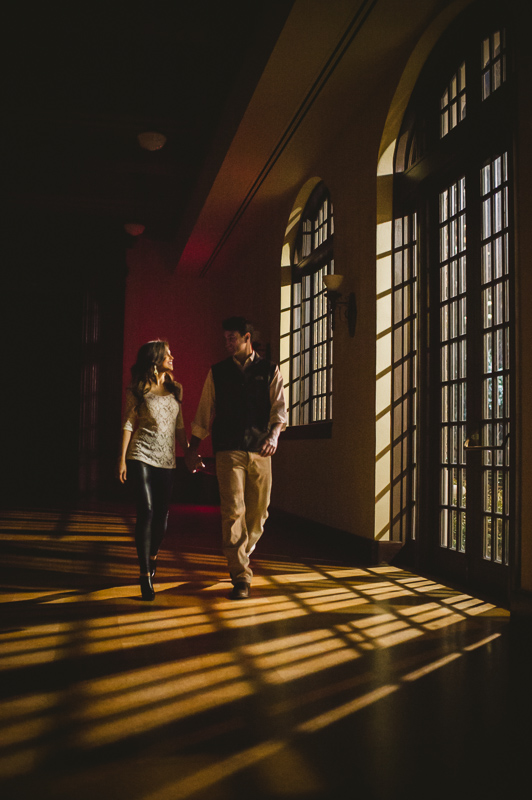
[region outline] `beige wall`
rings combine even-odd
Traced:
[[[410,3],[408,23],[397,3],[384,2],[376,15],[369,18],[347,51],[278,160],[206,277],[221,303],[227,303],[228,287],[233,298],[242,298],[245,312],[254,317],[271,342],[274,356],[278,347],[279,270],[284,232],[298,192],[307,180],[317,176],[327,183],[335,209],[335,270],[345,275],[344,289],[356,291],[358,318],[356,338],[351,339],[340,323],[335,333],[334,406],[333,436],[330,440],[282,441],[274,462],[273,506],[371,539],[374,535],[375,493],[375,377],[376,329],[375,282],[377,203],[377,167],[381,142],[398,82],[423,31],[445,6],[445,21],[438,23],[441,29],[464,3]],[[277,66],[276,85],[281,87],[283,79],[293,93],[293,68],[288,54]],[[346,21],[358,4],[344,3],[342,23]],[[300,85],[307,87],[323,62],[319,62]],[[331,47],[339,38],[339,26],[335,36],[330,35]],[[249,156],[243,146],[240,152],[244,160]],[[238,154],[234,155],[234,168],[237,175]],[[244,121],[253,131],[253,118]],[[224,169],[231,169],[231,153]],[[215,192],[209,201],[214,210]],[[419,58],[418,71],[424,59]]]

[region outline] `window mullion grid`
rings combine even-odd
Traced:
[[[464,440],[465,442],[466,343],[465,246],[465,181],[462,179],[440,193],[439,230],[440,252],[439,262],[440,280],[440,395],[440,547],[465,552],[465,533],[466,493]]]
[[[493,33],[482,41],[481,50],[481,72],[482,100],[484,101],[498,89],[506,80],[506,31],[502,29]]]
[[[311,311],[310,344],[309,360],[310,368],[310,416],[309,421],[313,422],[320,418],[318,410],[319,402],[319,386],[320,376],[318,368],[318,333],[317,329],[319,316],[319,295],[317,292],[317,279],[320,273],[312,273],[311,280]]]
[[[312,310],[311,279],[311,275],[304,275],[302,281],[302,315],[301,338],[301,380],[302,386],[300,424],[308,424],[311,420],[310,414],[311,404],[311,346],[312,324]]]
[[[313,421],[327,420],[327,409],[329,380],[328,371],[328,322],[327,305],[323,277],[327,273],[328,267],[327,264],[314,274],[314,310],[312,347],[313,345],[312,365],[314,380],[313,405]]]
[[[334,262],[332,258],[325,262],[315,259],[312,271],[298,273],[297,265],[293,267],[290,328],[290,425],[302,425],[332,419],[332,327],[327,308],[326,292],[323,282],[323,275],[334,272]],[[301,232],[301,257],[298,263],[323,245],[334,231],[332,209],[329,197],[324,197],[317,211],[303,220]],[[323,253],[327,253],[327,248],[322,248]]]
[[[302,308],[301,297],[302,299],[302,287],[301,280],[292,283],[291,322],[290,347],[290,374],[291,378],[290,383],[290,396],[289,400],[290,408],[290,425],[298,425],[301,414],[301,366]]]
[[[310,303],[308,307],[311,313],[309,321],[309,350],[308,354],[309,368],[309,380],[308,415],[307,422],[318,422],[330,418],[330,411],[331,407],[329,389],[330,385],[329,364],[328,366],[330,348],[328,339],[329,327],[325,289],[323,282],[323,275],[327,274],[330,268],[330,262],[308,276],[309,296]],[[325,240],[330,230],[329,202],[325,199],[314,222],[314,242],[318,248]]]
[[[309,335],[310,333],[309,350],[309,416],[306,422],[313,422],[318,418],[317,409],[317,386],[319,377],[316,368],[316,323],[317,314],[316,273],[314,273],[309,277],[310,297],[310,309],[311,313]],[[325,211],[325,201],[321,204],[314,222],[314,248],[317,249],[321,244],[323,240],[324,215]]]
[[[440,138],[444,137],[462,121],[466,115],[466,65],[463,61],[456,73],[452,76],[441,97],[440,102]]]
[[[417,232],[416,215],[398,218],[394,221],[393,270],[392,351],[393,378],[392,413],[391,499],[392,539],[405,541],[407,537],[415,538],[415,531],[416,421],[416,365],[417,361],[416,340],[417,294]]]
[[[332,320],[328,313],[328,309],[325,289],[324,289],[325,329],[326,334],[325,341],[326,377],[326,419],[332,419],[333,376],[333,351]],[[334,260],[332,259],[326,266],[324,274],[334,274]]]
[[[483,381],[482,444],[495,447],[483,454],[483,559],[507,565],[509,556],[509,526],[510,434],[510,407],[509,384],[510,379],[509,276],[508,185],[506,154],[493,160],[481,170],[481,186],[483,210],[482,221],[482,260],[481,264],[483,343]]]

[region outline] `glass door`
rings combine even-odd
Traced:
[[[438,192],[438,251],[437,278],[432,274],[430,307],[439,311],[431,316],[431,326],[437,326],[438,347],[431,347],[431,373],[438,376],[438,415],[433,408],[432,419],[438,421],[439,435],[437,468],[433,452],[431,474],[438,472],[438,535],[432,554],[439,567],[459,578],[465,578],[477,587],[504,592],[508,580],[507,571],[510,541],[510,251],[508,154],[503,152],[485,163],[478,174],[461,175]],[[437,340],[433,327],[432,342]]]

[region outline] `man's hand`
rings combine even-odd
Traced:
[[[271,456],[275,453],[277,448],[278,438],[276,435],[270,435],[264,442],[259,452],[260,455],[266,457]]]
[[[185,463],[188,469],[192,474],[204,468],[205,466],[203,462],[201,457],[195,448],[189,447],[185,453],[184,457]]]

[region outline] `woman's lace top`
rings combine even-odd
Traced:
[[[157,395],[150,392],[146,395],[140,409],[135,410],[136,399],[130,390],[127,390],[123,429],[133,431],[132,437],[128,447],[126,458],[140,461],[156,467],[169,468],[175,468],[175,436],[176,428],[184,428],[181,405],[175,398],[173,394],[163,395]]]

